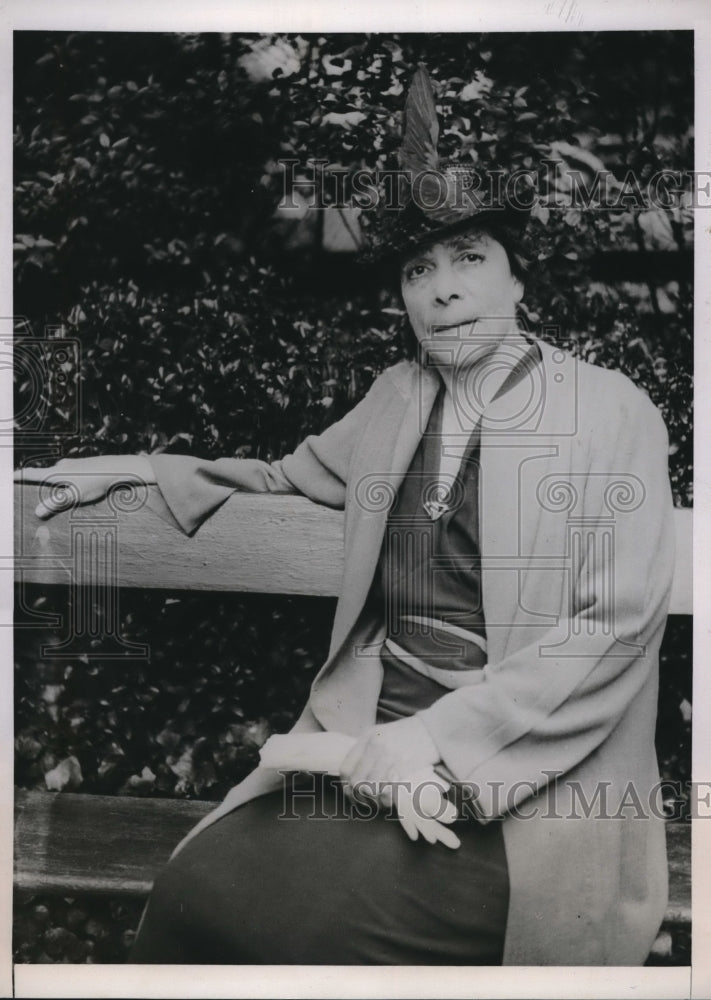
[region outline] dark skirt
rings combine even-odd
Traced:
[[[500,965],[502,960],[509,890],[501,822],[481,826],[471,817],[457,820],[453,826],[462,843],[458,850],[409,840],[396,818],[351,805],[337,780],[309,774],[282,791],[252,800],[214,823],[190,842],[157,879],[131,957],[131,962],[201,964],[303,964]]]

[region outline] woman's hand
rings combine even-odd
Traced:
[[[25,467],[14,471],[14,482],[44,484],[52,488],[37,506],[35,513],[38,518],[47,519],[57,512],[74,506],[98,501],[106,495],[110,489],[122,483],[145,484],[155,483],[155,477],[149,460],[144,456],[116,455],[61,460],[55,465],[47,468]]]
[[[346,767],[349,777],[353,775],[351,762],[360,759],[364,748],[374,742],[377,746],[394,741],[398,748],[394,755],[397,760],[390,771],[384,769],[383,773],[397,774],[395,779],[385,779],[379,786],[376,780],[355,790],[344,788],[355,801],[365,792],[365,797],[388,809],[395,806],[400,823],[412,841],[421,836],[431,844],[441,842],[452,849],[461,845],[455,834],[442,825],[452,823],[457,817],[457,809],[444,797],[450,785],[436,774],[430,763],[418,768],[412,761],[437,760],[439,755],[434,744],[428,745],[423,724],[415,718],[372,728],[358,739],[338,732],[294,732],[270,737],[260,751],[262,767],[273,771],[296,770],[323,772],[344,777]]]
[[[355,790],[361,784],[401,779],[439,762],[439,753],[424,723],[415,715],[389,723],[370,727],[361,734],[341,764],[340,773],[346,783]]]
[[[340,770],[346,792],[354,799],[361,797],[373,800],[388,808],[395,806],[402,825],[411,840],[416,840],[419,834],[430,843],[440,842],[451,848],[459,848],[460,842],[454,833],[440,824],[453,822],[457,815],[455,807],[443,797],[449,786],[436,776],[431,766],[440,760],[439,753],[424,724],[415,715],[395,722],[371,727],[362,734],[341,763]]]

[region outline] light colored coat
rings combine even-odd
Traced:
[[[674,561],[666,430],[657,409],[625,376],[576,361],[564,352],[539,341],[544,363],[486,409],[482,417],[479,532],[489,661],[478,683],[449,692],[420,714],[451,773],[479,788],[475,806],[480,822],[503,821],[511,890],[504,963],[518,965],[634,965],[644,963],[663,916],[667,897],[665,832],[654,790],[658,779],[654,740],[657,703],[658,653],[666,618]],[[299,491],[319,502],[345,508],[345,569],[328,659],[314,681],[310,698],[296,728],[357,734],[374,722],[383,671],[377,650],[384,634],[383,612],[368,599],[384,535],[388,502],[410,464],[435,398],[440,377],[412,362],[402,362],[381,374],[363,401],[321,435],[307,438],[294,452],[277,463],[229,459],[207,462],[185,456],[151,456],[158,486],[181,528],[189,533],[236,488],[280,492]],[[274,773],[258,767],[189,836],[238,805],[275,787]]]

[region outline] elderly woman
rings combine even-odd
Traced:
[[[503,964],[633,965],[645,962],[666,905],[665,827],[653,797],[658,775],[654,744],[658,651],[665,623],[673,562],[666,431],[656,407],[621,374],[592,367],[520,331],[515,318],[525,276],[518,244],[526,215],[511,205],[482,207],[447,196],[450,175],[444,166],[444,204],[409,202],[380,237],[380,249],[397,256],[403,300],[419,355],[385,371],[350,414],[276,463],[224,458],[213,463],[185,456],[90,459],[60,463],[55,469],[91,501],[125,473],[156,484],[177,526],[189,534],[236,489],[303,495],[346,511],[345,569],[328,658],[315,680],[281,768],[261,765],[187,837],[156,882],[135,943],[133,961],[158,963]],[[410,95],[402,164],[411,171],[418,158],[432,171],[437,121],[426,75],[419,70]],[[294,747],[316,748],[316,740],[337,748],[336,763],[312,768],[338,775],[285,783],[283,770],[306,770]],[[412,788],[437,772],[441,793],[425,802]]]

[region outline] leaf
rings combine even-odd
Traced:
[[[343,56],[335,56],[331,57],[324,54],[322,61],[326,74],[330,76],[340,76],[352,69],[352,64],[350,59],[344,59]]]
[[[148,766],[145,765],[140,775],[135,774],[130,776],[121,789],[119,794],[134,794],[149,793],[153,790],[156,780],[156,776]]]
[[[320,119],[322,123],[329,124],[338,125],[345,129],[350,129],[356,126],[366,119],[366,115],[358,110],[344,113],[329,112],[321,118],[320,113],[317,113],[316,122]]]
[[[58,684],[48,684],[43,687],[42,692],[42,699],[46,704],[51,705],[55,704],[64,690],[64,685]]]
[[[18,736],[16,740],[16,751],[19,757],[30,760],[36,759],[42,751],[42,746],[37,740],[30,736]]]
[[[170,753],[176,750],[180,744],[181,740],[180,734],[166,728],[156,737],[156,742],[160,745],[164,747],[164,749]]]
[[[169,764],[170,769],[179,779],[179,783],[184,787],[180,790],[185,790],[192,781],[194,776],[193,753],[193,747],[188,747],[177,760]]]
[[[532,207],[531,212],[531,217],[536,218],[544,225],[548,225],[550,214],[550,209],[541,205],[536,202]]]
[[[459,95],[461,100],[469,102],[472,101],[477,101],[489,93],[494,82],[479,71],[477,71],[474,79],[465,86]]]
[[[42,940],[46,953],[51,959],[78,962],[86,955],[86,944],[78,939],[74,933],[63,927],[51,927],[44,933]]]
[[[69,756],[63,760],[44,775],[47,788],[51,791],[62,791],[66,788],[72,790],[77,788],[82,784],[83,778],[79,762],[75,756]]]
[[[76,304],[70,312],[68,318],[69,324],[76,325],[87,320],[87,318],[80,305]]]

